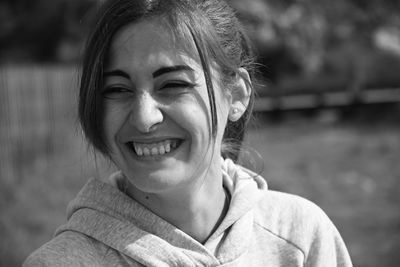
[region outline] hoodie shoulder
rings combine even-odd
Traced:
[[[58,235],[35,251],[26,259],[22,266],[25,267],[68,266],[103,266],[99,261],[101,254],[107,254],[107,248],[103,248],[94,240],[77,232],[67,231],[59,235]]]
[[[269,228],[270,230],[281,234],[285,236],[287,231],[293,231],[299,228],[316,224],[316,225],[327,220],[330,221],[324,211],[314,203],[302,197],[286,193],[270,190],[265,192],[261,200],[257,204],[256,208],[257,222],[262,225]]]
[[[301,197],[285,193],[273,191],[267,191],[262,199],[255,208],[255,224],[271,234],[275,237],[300,250],[304,257],[304,262],[305,266],[352,266],[346,247],[338,231],[326,214],[322,209],[312,202]],[[333,265],[322,265],[328,262]]]

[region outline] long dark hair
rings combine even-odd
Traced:
[[[79,119],[86,137],[92,145],[104,154],[108,155],[108,148],[104,137],[103,118],[103,100],[100,92],[103,82],[103,70],[107,63],[107,57],[113,36],[124,26],[144,19],[156,17],[165,21],[165,25],[169,26],[175,37],[180,39],[185,44],[195,43],[205,76],[211,111],[211,135],[215,138],[218,122],[214,90],[210,69],[211,63],[216,63],[221,73],[221,87],[229,87],[230,83],[241,74],[238,68],[245,68],[253,77],[253,58],[248,40],[233,10],[225,1],[217,0],[107,0],[99,9],[94,19],[94,24],[86,45],[83,60],[79,99]],[[221,153],[224,158],[228,157],[235,161],[238,159],[241,145],[244,137],[245,129],[251,115],[255,95],[251,93],[250,102],[244,114],[239,120],[234,122],[228,121],[223,138],[223,149]],[[245,77],[241,77],[248,81],[248,86],[252,85]]]

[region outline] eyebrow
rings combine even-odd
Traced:
[[[157,70],[152,74],[153,78],[155,78],[162,75],[173,72],[184,71],[194,71],[192,68],[186,65],[174,65],[176,66],[172,66],[162,67]],[[129,74],[119,69],[115,69],[117,70],[106,71],[103,73],[103,77],[115,76],[119,76],[123,77],[127,79],[131,79],[130,78]]]
[[[163,75],[167,73],[181,71],[194,71],[192,68],[186,65],[177,65],[173,66],[163,67],[157,70],[153,73],[153,78],[155,78],[159,76]]]
[[[121,76],[125,78],[130,79],[130,76],[125,72],[121,70],[117,69],[115,70],[110,71],[106,71],[103,73],[103,77],[114,76]]]

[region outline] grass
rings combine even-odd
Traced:
[[[337,123],[329,125],[306,121],[271,126],[265,125],[259,126],[257,131],[251,131],[248,139],[250,146],[257,147],[264,160],[265,165],[263,174],[268,181],[271,189],[288,192],[300,195],[313,201],[323,208],[338,228],[348,247],[355,266],[371,267],[376,266],[400,266],[400,209],[400,124],[392,123]]]
[[[363,267],[384,266],[400,266],[400,175],[400,124],[395,122],[387,123],[360,123],[338,122],[326,124],[313,120],[305,120],[301,119],[274,124],[262,123],[250,130],[246,143],[249,147],[256,147],[263,159],[263,175],[267,180],[271,189],[297,194],[314,201],[326,211],[341,233],[348,247],[355,266]],[[109,171],[101,163],[97,169],[92,156],[88,156],[85,146],[73,130],[68,130],[56,138],[61,141],[50,154],[25,154],[24,161],[16,164],[13,173],[14,177],[0,177],[0,237],[0,266],[20,266],[23,260],[29,253],[49,239],[56,228],[65,221],[65,209],[67,204],[90,176],[105,175]]]

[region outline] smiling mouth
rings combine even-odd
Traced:
[[[152,143],[144,143],[132,141],[127,143],[127,146],[139,157],[151,157],[163,155],[168,154],[174,151],[182,144],[183,140],[181,139],[169,139],[158,142]]]

